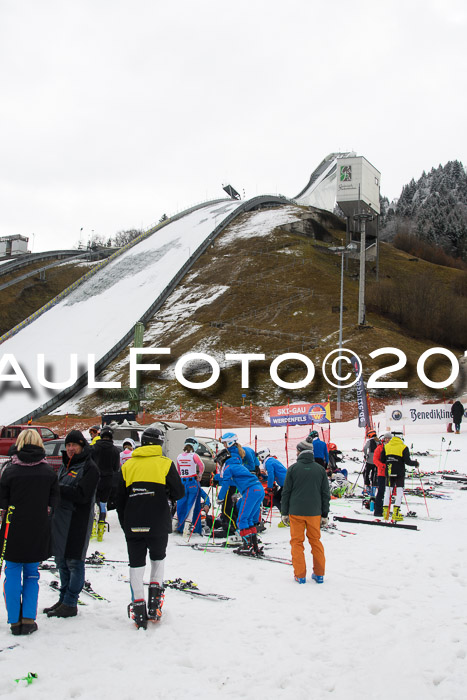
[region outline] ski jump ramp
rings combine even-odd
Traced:
[[[238,201],[221,200],[206,204],[159,228],[141,241],[110,261],[45,312],[1,344],[0,361],[0,424],[4,425],[52,410],[87,383],[88,355],[95,355],[96,374],[104,367],[132,340],[135,323],[148,318],[156,307],[156,302],[169,287],[170,292],[207,246],[216,228],[246,203]],[[43,387],[38,379],[37,354],[44,354],[45,378],[51,382],[65,382],[70,377],[71,355],[78,355],[78,381],[68,391]],[[20,367],[31,388],[26,388],[18,381],[16,365]],[[5,375],[11,375],[13,379],[5,381]]]
[[[142,235],[141,239],[104,261],[98,270],[94,269],[36,313],[0,339],[0,424],[5,425],[26,420],[53,411],[88,384],[89,355],[93,356],[92,363],[96,377],[132,341],[135,324],[150,318],[175,288],[194,263],[225,227],[240,214],[264,206],[291,203],[334,211],[337,159],[349,153],[333,153],[326,157],[313,172],[307,185],[294,199],[265,195],[245,201],[226,199],[206,203],[185,211]],[[43,357],[44,371],[38,369],[38,355]],[[66,384],[71,375],[74,381],[70,387],[60,387],[59,383]],[[73,376],[74,355],[78,369]],[[48,382],[57,386],[43,386]]]

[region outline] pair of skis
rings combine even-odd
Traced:
[[[82,592],[86,594],[90,597],[96,600],[110,602],[110,601],[101,595],[93,589],[91,584],[89,581],[85,581],[83,587]],[[40,570],[48,571],[58,578],[59,575],[58,570],[56,566],[52,564],[42,563],[39,567]],[[58,579],[50,582],[51,587],[57,590],[59,589],[59,584]],[[78,601],[78,604],[82,605],[84,604],[82,601]]]
[[[415,525],[411,525],[403,523],[387,521],[375,518],[371,520],[369,519],[357,518],[342,516],[333,515],[334,519],[335,520],[346,523],[351,523],[366,524],[391,528],[404,529],[414,530],[418,530],[418,527]]]

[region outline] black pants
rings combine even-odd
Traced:
[[[377,492],[375,500],[375,504],[374,515],[380,518],[383,514],[383,507],[384,495],[386,483],[386,476],[377,476]]]
[[[364,469],[364,485],[373,487],[376,482],[376,465],[367,463]]]
[[[168,533],[157,536],[147,536],[143,535],[139,537],[132,537],[127,539],[127,547],[130,567],[135,568],[145,566],[147,553],[149,551],[150,560],[157,561],[163,560],[166,556],[166,550],[168,542]]]

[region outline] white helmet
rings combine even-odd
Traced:
[[[270,457],[270,449],[266,447],[266,448],[261,449],[257,454],[258,458],[263,462],[269,455]]]
[[[224,443],[227,448],[231,447],[232,446],[237,443],[238,439],[237,435],[235,433],[229,432],[221,436],[220,440]]]

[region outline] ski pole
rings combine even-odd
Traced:
[[[232,507],[231,512],[229,517],[227,514],[224,509],[224,513],[229,519],[229,524],[227,532],[225,548],[227,547],[228,539],[231,526],[233,521],[232,516],[235,505],[235,502],[232,502]],[[235,492],[236,494],[237,492],[237,488]]]
[[[439,461],[438,470],[439,471],[441,467],[441,460],[442,456],[443,442],[445,442],[445,440],[444,436],[442,436],[441,441],[440,457]]]
[[[445,455],[445,459],[443,467],[443,471],[445,471],[446,467],[446,464],[448,456],[448,451],[450,451],[451,441],[449,441],[448,446],[446,449]]]
[[[220,509],[219,505],[215,514],[214,513],[214,506],[213,508],[212,525],[210,533],[204,552],[206,552],[209,544],[209,539],[210,541],[215,525],[215,521],[217,518],[218,513]],[[213,539],[214,541],[214,536]]]
[[[363,472],[364,469],[366,464],[366,460],[364,460],[362,466],[362,467],[354,483],[349,492],[350,495],[353,495],[357,484],[358,480]]]
[[[0,575],[1,575],[3,564],[7,543],[9,529],[12,515],[14,510],[15,510],[15,506],[11,505],[8,507],[5,519],[5,528],[4,539],[0,561]]]
[[[421,488],[424,498],[426,508],[428,517],[430,517],[425,494],[425,489],[424,491],[422,479],[420,474],[420,470],[419,466],[415,468],[417,469],[420,481]],[[411,453],[413,449],[413,443],[411,444],[410,453]],[[443,436],[442,441],[444,441],[444,437]]]

